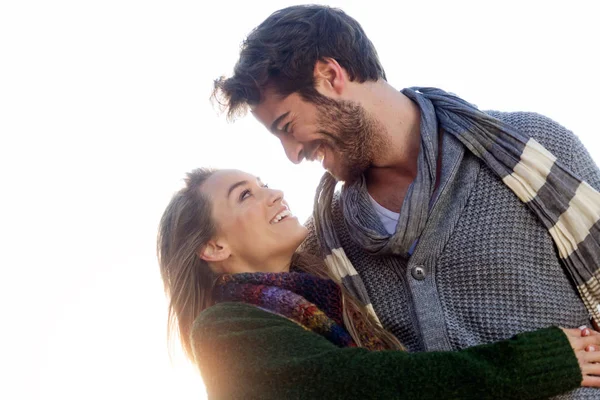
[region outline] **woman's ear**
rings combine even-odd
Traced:
[[[223,261],[230,257],[231,253],[229,246],[226,243],[219,240],[212,239],[197,251],[197,255],[202,259],[208,262],[218,262]]]
[[[346,72],[334,58],[325,58],[317,61],[314,68],[314,78],[316,89],[323,95],[330,97],[339,97],[344,91],[348,77]]]

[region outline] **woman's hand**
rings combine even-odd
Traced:
[[[591,387],[600,387],[600,351],[596,351],[600,349],[600,333],[587,328],[577,329],[567,329],[561,328],[566,335],[573,349],[578,360],[583,377],[582,386]]]

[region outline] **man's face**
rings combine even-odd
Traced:
[[[364,171],[369,167],[378,151],[384,150],[384,133],[381,124],[368,114],[364,108],[358,103],[321,96],[313,102],[306,101],[296,92],[284,98],[270,89],[263,94],[263,101],[252,110],[253,115],[280,140],[288,158],[294,163],[299,163],[304,159],[321,161],[323,167],[339,180],[351,183],[361,176]]]

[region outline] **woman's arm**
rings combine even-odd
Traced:
[[[446,399],[536,399],[549,397],[578,387],[582,381],[581,370],[568,338],[559,328],[550,328],[518,335],[511,339],[493,344],[477,346],[454,352],[409,353],[397,351],[371,352],[361,348],[339,348],[319,335],[311,332],[285,318],[243,303],[223,303],[204,311],[196,320],[192,334],[192,340],[196,362],[202,373],[209,396],[217,398],[304,398],[308,399],[323,398],[365,399],[369,398],[402,399],[421,398]]]

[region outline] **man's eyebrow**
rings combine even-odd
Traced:
[[[249,183],[248,182],[247,180],[243,180],[245,181],[240,181],[231,185],[228,191],[227,197],[229,197],[234,190],[238,187]]]
[[[282,120],[286,118],[289,114],[291,112],[286,112],[277,118],[272,124],[270,130],[273,134],[277,133],[277,127]]]

